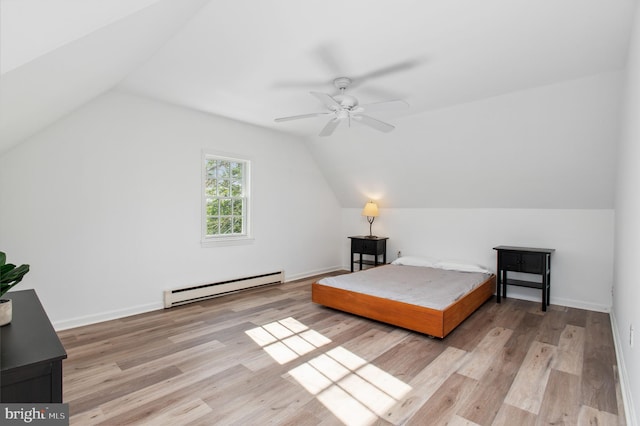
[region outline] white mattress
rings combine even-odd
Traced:
[[[476,272],[463,272],[426,267],[399,265],[390,264],[349,274],[323,278],[319,283],[323,285],[407,303],[439,310],[443,310],[488,279],[491,274]]]

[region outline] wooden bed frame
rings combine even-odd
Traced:
[[[470,292],[443,310],[438,310],[396,301],[328,286],[317,283],[312,283],[312,301],[325,306],[401,327],[436,337],[443,338],[490,298],[494,293],[496,282],[496,277],[493,273],[488,279]]]

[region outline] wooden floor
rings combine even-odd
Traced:
[[[70,404],[71,424],[219,425],[368,425],[372,424],[449,425],[625,425],[610,324],[608,314],[553,306],[544,314],[537,303],[508,299],[497,305],[492,298],[443,341],[315,305],[310,300],[310,279],[291,283],[264,287],[198,303],[59,332],[69,357],[64,363],[64,401]]]

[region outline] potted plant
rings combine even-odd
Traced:
[[[10,323],[12,318],[12,301],[9,299],[2,299],[2,296],[21,281],[26,273],[29,272],[29,265],[23,265],[16,267],[16,265],[6,263],[6,255],[4,252],[0,252],[0,326],[2,326]]]

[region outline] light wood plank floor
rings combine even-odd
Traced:
[[[500,304],[488,301],[443,341],[316,305],[310,301],[310,279],[285,284],[263,287],[194,304],[58,332],[69,355],[64,364],[64,400],[70,404],[71,424],[219,425],[382,425],[395,424],[418,425],[625,425],[609,318],[608,314],[554,306],[543,314],[538,303],[508,299]]]

